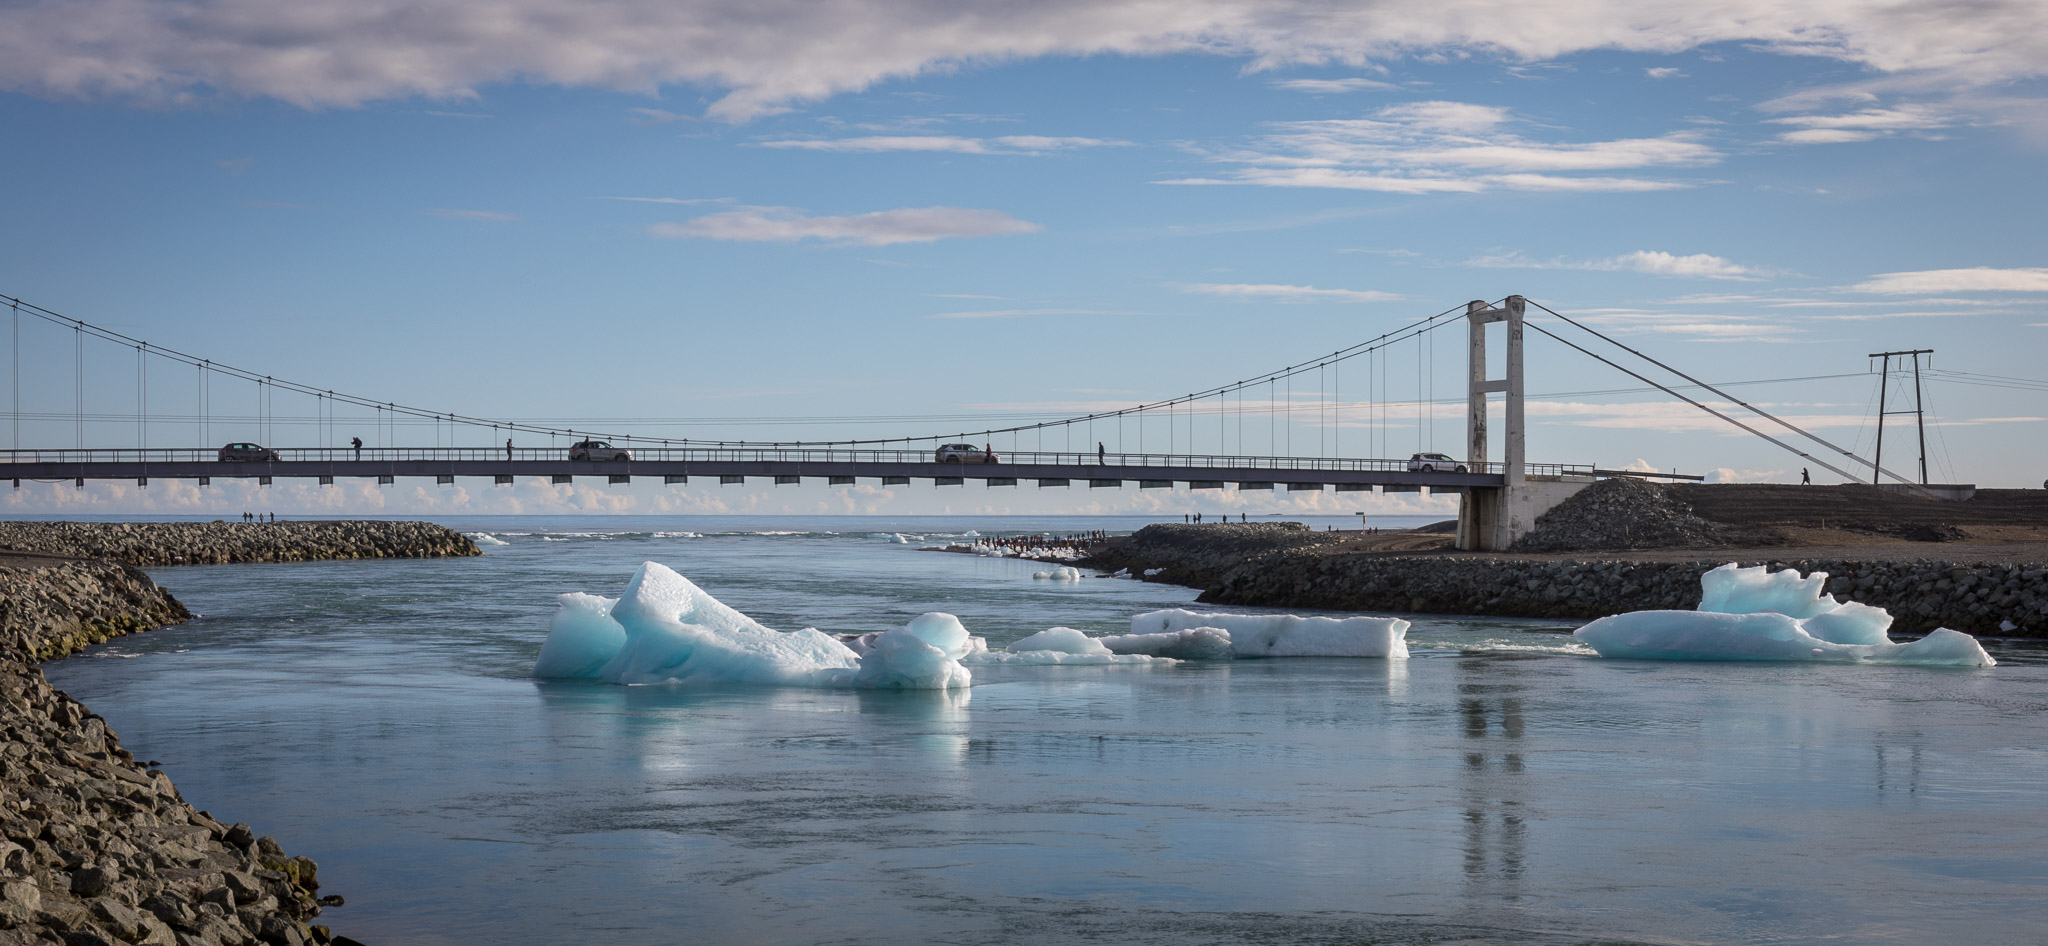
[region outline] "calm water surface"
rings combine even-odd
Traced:
[[[561,591],[617,594],[641,560],[662,561],[770,627],[884,630],[927,610],[948,610],[997,644],[1055,625],[1121,631],[1133,613],[1191,603],[1192,590],[1127,581],[1033,582],[1029,563],[919,552],[887,538],[1135,526],[1132,520],[676,518],[447,520],[506,541],[475,560],[165,568],[152,573],[204,617],[47,665],[50,678],[105,716],[139,758],[160,760],[190,801],[319,860],[324,887],[350,901],[324,917],[339,931],[373,943],[1580,943],[2040,943],[2048,924],[2048,662],[2030,645],[1993,643],[2000,667],[1980,670],[1600,661],[1543,621],[1415,616],[1411,661],[1299,659],[1137,668],[977,667],[973,689],[954,693],[647,687],[535,681],[526,676]]]

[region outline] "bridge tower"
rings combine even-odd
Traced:
[[[1524,411],[1524,296],[1510,295],[1498,309],[1481,300],[1468,303],[1469,354],[1467,463],[1473,473],[1488,472],[1489,440],[1488,397],[1494,393],[1504,394],[1502,487],[1471,487],[1462,496],[1457,537],[1460,550],[1502,551],[1533,527],[1536,518],[1593,481],[1589,478],[1539,477],[1533,480],[1526,475],[1526,447]],[[1487,328],[1494,323],[1505,323],[1505,378],[1490,380],[1487,364]]]

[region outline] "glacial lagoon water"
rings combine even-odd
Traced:
[[[883,631],[927,610],[947,610],[997,645],[1057,625],[1120,632],[1134,613],[1192,603],[1192,590],[1121,580],[1033,581],[1034,564],[915,551],[919,542],[978,532],[1129,530],[1143,519],[527,518],[445,520],[504,541],[473,560],[164,568],[151,572],[203,617],[46,665],[50,678],[103,715],[137,757],[160,761],[194,805],[254,826],[320,863],[324,889],[349,899],[324,920],[370,944],[1577,942],[1728,943],[2039,943],[2048,926],[2048,648],[1987,641],[2000,666],[1988,670],[1602,660],[1564,634],[1572,623],[1412,615],[1411,660],[1286,659],[1144,667],[978,667],[966,692],[874,692],[756,687],[625,687],[529,677],[559,592],[617,593],[642,560],[662,561],[771,628]]]

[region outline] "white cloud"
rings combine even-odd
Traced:
[[[1015,309],[964,311],[933,314],[928,318],[941,319],[996,319],[1050,316],[1105,316],[1134,314],[1126,311],[1073,308],[1037,308],[1033,309]]]
[[[1581,174],[1585,172],[1658,167],[1695,167],[1718,162],[1720,154],[1685,131],[1659,137],[1586,142],[1537,141],[1509,130],[1518,121],[1507,109],[1461,102],[1430,101],[1382,107],[1369,118],[1289,122],[1273,125],[1275,131],[1240,148],[1211,155],[1215,162],[1242,166],[1225,176],[1162,181],[1169,184],[1238,184],[1285,187],[1314,187],[1416,194],[1504,189],[1528,191],[1649,191],[1692,186],[1682,181]]]
[[[1355,302],[1376,302],[1402,299],[1401,295],[1373,290],[1325,289],[1315,287],[1278,284],[1221,284],[1205,283],[1186,286],[1185,291],[1243,299],[1254,298],[1288,302],[1330,301]]]
[[[186,0],[67,0],[0,7],[0,88],[61,97],[122,97],[177,102],[212,94],[274,98],[308,107],[350,106],[390,98],[467,99],[489,84],[519,81],[649,92],[680,85],[724,91],[707,109],[711,117],[740,121],[895,79],[959,67],[1056,56],[1206,54],[1238,57],[1251,72],[1315,65],[1361,65],[1403,56],[1441,58],[1480,55],[1534,63],[1595,49],[1671,54],[1712,44],[1748,43],[1769,52],[1846,61],[1881,75],[1984,88],[2043,74],[2048,58],[2048,11],[2036,0],[1975,0],[1965,6],[1844,0],[1800,4],[1729,0],[1558,0],[1552,3],[1422,4],[1406,0],[1219,0],[1169,4],[1076,0],[980,4],[925,0],[599,0],[566,6],[554,0],[420,0],[401,4],[332,0]]]
[[[1519,252],[1480,257],[1465,261],[1465,265],[1486,268],[1512,268],[1634,272],[1671,277],[1748,280],[1757,278],[1759,271],[1724,258],[1707,254],[1676,255],[1661,251],[1637,251],[1603,259],[1572,261],[1556,258],[1548,260],[1533,259]]]
[[[1660,80],[1664,79],[1685,77],[1686,74],[1676,67],[1650,67],[1645,69],[1645,74],[1650,78]]]
[[[424,211],[427,215],[440,218],[486,222],[514,222],[521,219],[519,214],[478,210],[437,208]]]
[[[1390,83],[1357,77],[1335,79],[1303,79],[1281,80],[1273,83],[1275,88],[1311,94],[1340,94],[1372,89],[1391,90],[1400,88]]]
[[[1948,116],[1930,106],[1909,104],[1890,108],[1873,108],[1851,113],[1828,115],[1799,115],[1769,119],[1769,123],[1795,126],[1798,130],[1781,133],[1779,137],[1783,141],[1802,144],[1849,143],[1871,140],[1903,131],[1921,131],[1942,128],[1952,123]]]
[[[649,228],[653,235],[669,238],[696,238],[750,242],[790,242],[812,239],[838,244],[872,246],[929,242],[949,238],[998,236],[1038,232],[1041,225],[1017,219],[999,211],[941,206],[883,211],[847,216],[807,216],[789,207],[745,207],[674,223],[658,223]]]
[[[903,151],[920,152],[943,152],[980,155],[1037,155],[1049,152],[1079,148],[1123,145],[1127,142],[1085,137],[1054,137],[1021,135],[981,138],[929,135],[867,136],[850,138],[774,140],[760,143],[765,147],[840,152],[870,153]]]
[[[1783,470],[1760,471],[1752,470],[1736,470],[1725,466],[1708,471],[1705,475],[1705,483],[1779,482],[1789,482],[1790,476]]]
[[[1912,294],[1954,292],[2048,292],[2048,268],[2019,268],[2007,269],[1977,267],[1969,268],[1900,272],[1879,274],[1848,288],[1852,291],[1886,294]]]
[[[1738,427],[1684,402],[1669,400],[1599,404],[1580,402],[1531,400],[1524,407],[1529,417],[1566,425],[1604,429],[1628,429],[1670,432],[1717,432],[1732,436],[1750,436]],[[1866,414],[1806,414],[1784,410],[1776,405],[1758,404],[1762,408],[1806,430],[1860,428],[1869,422]],[[1728,402],[1704,401],[1710,407],[1754,427],[1769,423],[1739,406]]]
[[[665,124],[682,120],[695,120],[694,117],[662,109],[641,107],[628,109],[629,119],[635,124],[651,126]]]
[[[732,202],[732,198],[688,198],[654,197],[610,196],[603,196],[597,199],[630,202],[639,202],[672,205],[700,205]]]

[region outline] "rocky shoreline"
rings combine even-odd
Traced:
[[[100,717],[47,682],[37,664],[116,637],[190,619],[190,611],[135,566],[481,554],[467,538],[443,527],[414,522],[192,523],[110,524],[0,522],[0,700],[5,700],[5,738],[0,740],[0,946],[21,944],[195,946],[356,944],[310,921],[342,898],[319,896],[318,866],[310,858],[289,856],[275,840],[190,807],[155,763],[137,761]]]
[[[1769,549],[1732,549],[1650,560],[1610,551],[1566,558],[1458,553],[1402,554],[1332,551],[1342,534],[1316,533],[1291,522],[1248,525],[1152,525],[1080,564],[1096,569],[1164,569],[1156,579],[1203,589],[1200,601],[1225,604],[1418,613],[1477,614],[1586,620],[1641,609],[1694,609],[1700,600],[1699,574],[1728,562],[1829,573],[1828,592],[1891,611],[1896,631],[1912,633],[1945,627],[1980,635],[2048,638],[2048,564],[1963,562],[1789,556]]]
[[[216,521],[210,522],[117,523],[45,522],[0,522],[0,549],[74,558],[103,559],[138,566],[289,562],[348,559],[465,557],[482,554],[473,541],[452,529],[425,522],[348,520],[253,523]]]

